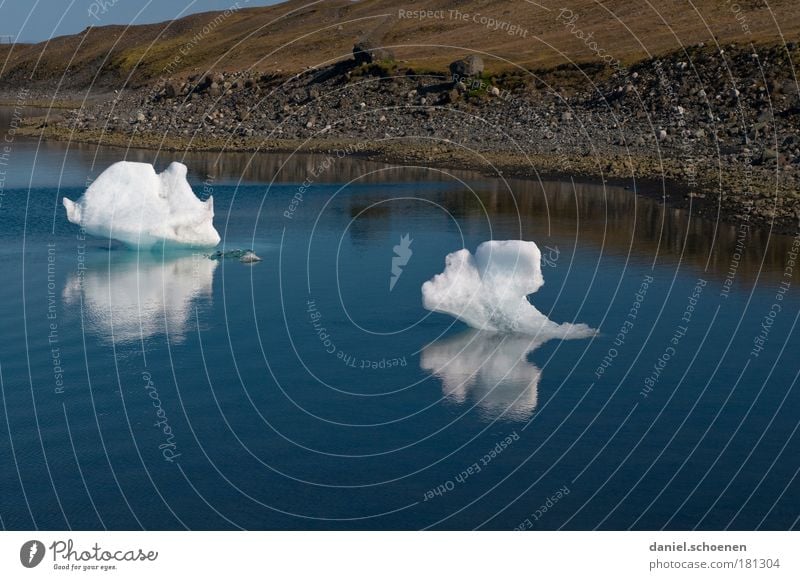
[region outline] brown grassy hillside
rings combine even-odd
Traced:
[[[268,7],[248,7],[257,1],[239,1],[241,8],[229,13],[215,12],[194,15],[175,21],[149,25],[94,27],[76,35],[61,37],[46,43],[0,47],[0,85],[11,86],[31,79],[36,83],[57,81],[63,76],[67,87],[86,87],[96,76],[99,87],[117,86],[130,76],[133,86],[168,76],[179,77],[211,69],[296,72],[310,66],[348,57],[355,40],[367,34],[395,51],[397,58],[424,69],[443,69],[456,57],[474,51],[484,54],[490,70],[509,68],[513,63],[529,68],[548,68],[568,61],[588,62],[598,57],[557,18],[563,5],[579,17],[572,27],[592,36],[606,53],[626,63],[701,42],[788,42],[800,37],[800,18],[797,14],[797,0],[769,0],[769,8],[761,0],[739,0],[735,5],[724,0],[605,0],[533,1],[521,0],[424,0],[400,2],[385,0],[328,0],[317,2],[295,0]],[[481,24],[482,17],[518,27],[515,35]],[[427,10],[441,11],[432,18],[402,18],[400,11]],[[454,9],[469,15],[465,20],[455,18]],[[731,6],[740,7],[738,15]]]

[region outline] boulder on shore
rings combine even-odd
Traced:
[[[381,47],[377,45],[370,39],[361,39],[353,47],[353,55],[357,65],[373,63],[379,61],[394,60],[394,55],[392,51]]]
[[[477,55],[471,55],[451,63],[449,68],[451,73],[454,77],[462,78],[475,77],[480,76],[484,70],[484,63],[482,58]]]

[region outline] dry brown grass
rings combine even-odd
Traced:
[[[496,71],[521,66],[527,68],[550,68],[569,61],[585,63],[598,58],[556,18],[562,3],[546,0],[538,3],[553,8],[548,12],[524,0],[422,0],[406,2],[383,0],[327,0],[311,5],[305,1],[293,0],[276,6],[244,8],[225,17],[219,12],[194,15],[168,23],[129,27],[115,26],[97,27],[81,34],[57,38],[48,43],[0,47],[0,79],[17,82],[30,77],[37,81],[60,78],[72,59],[66,83],[83,87],[98,75],[99,85],[117,85],[130,75],[134,85],[166,76],[181,77],[211,69],[295,72],[349,56],[354,41],[362,35],[377,37],[409,65],[430,70],[443,70],[455,58],[474,51],[485,55],[489,69]],[[625,63],[673,51],[690,44],[745,42],[766,43],[797,40],[800,33],[797,0],[770,0],[768,9],[761,1],[739,0],[740,16],[750,29],[748,35],[725,0],[571,0],[565,3],[579,18],[575,26],[586,33],[593,32],[599,47]],[[524,37],[493,31],[474,22],[449,18],[448,10],[456,8],[463,13],[477,14],[517,25],[528,32]],[[423,20],[398,18],[399,10],[444,10],[444,18]],[[215,19],[219,25],[193,46],[192,39]],[[179,61],[174,60],[190,45]]]

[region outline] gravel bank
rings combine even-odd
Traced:
[[[798,230],[800,159],[800,100],[789,62],[799,56],[796,46],[739,47],[732,45],[719,49],[698,45],[668,56],[641,62],[628,68],[600,66],[512,72],[490,78],[477,69],[462,77],[411,70],[389,60],[348,61],[291,77],[220,71],[184,79],[159,79],[148,88],[89,97],[82,106],[54,109],[41,116],[26,118],[21,132],[59,139],[181,150],[290,151],[332,151],[399,163],[464,168],[521,177],[561,175],[616,180],[677,206],[688,206],[709,217],[794,232]],[[60,106],[77,96],[57,95]],[[41,103],[46,95],[27,97]]]

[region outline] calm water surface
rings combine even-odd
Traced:
[[[790,269],[793,239],[758,231],[739,239],[737,228],[694,219],[619,188],[564,182],[503,181],[469,173],[394,167],[344,157],[320,172],[324,156],[182,155],[14,141],[2,176],[0,317],[0,520],[5,529],[407,529],[662,529],[785,529],[797,526],[800,507],[798,416],[798,296]],[[85,238],[65,218],[61,197],[77,198],[96,174],[121,158],[155,163],[160,170],[176,158],[189,164],[194,190],[203,198],[213,193],[223,249],[254,248],[264,261],[252,266],[187,252],[135,252],[105,240]],[[487,335],[421,307],[420,284],[443,270],[445,254],[490,239],[532,239],[543,249],[545,286],[530,300],[553,320],[584,322],[602,331],[595,339],[535,344],[530,337]],[[413,253],[390,292],[393,247],[408,233]]]

